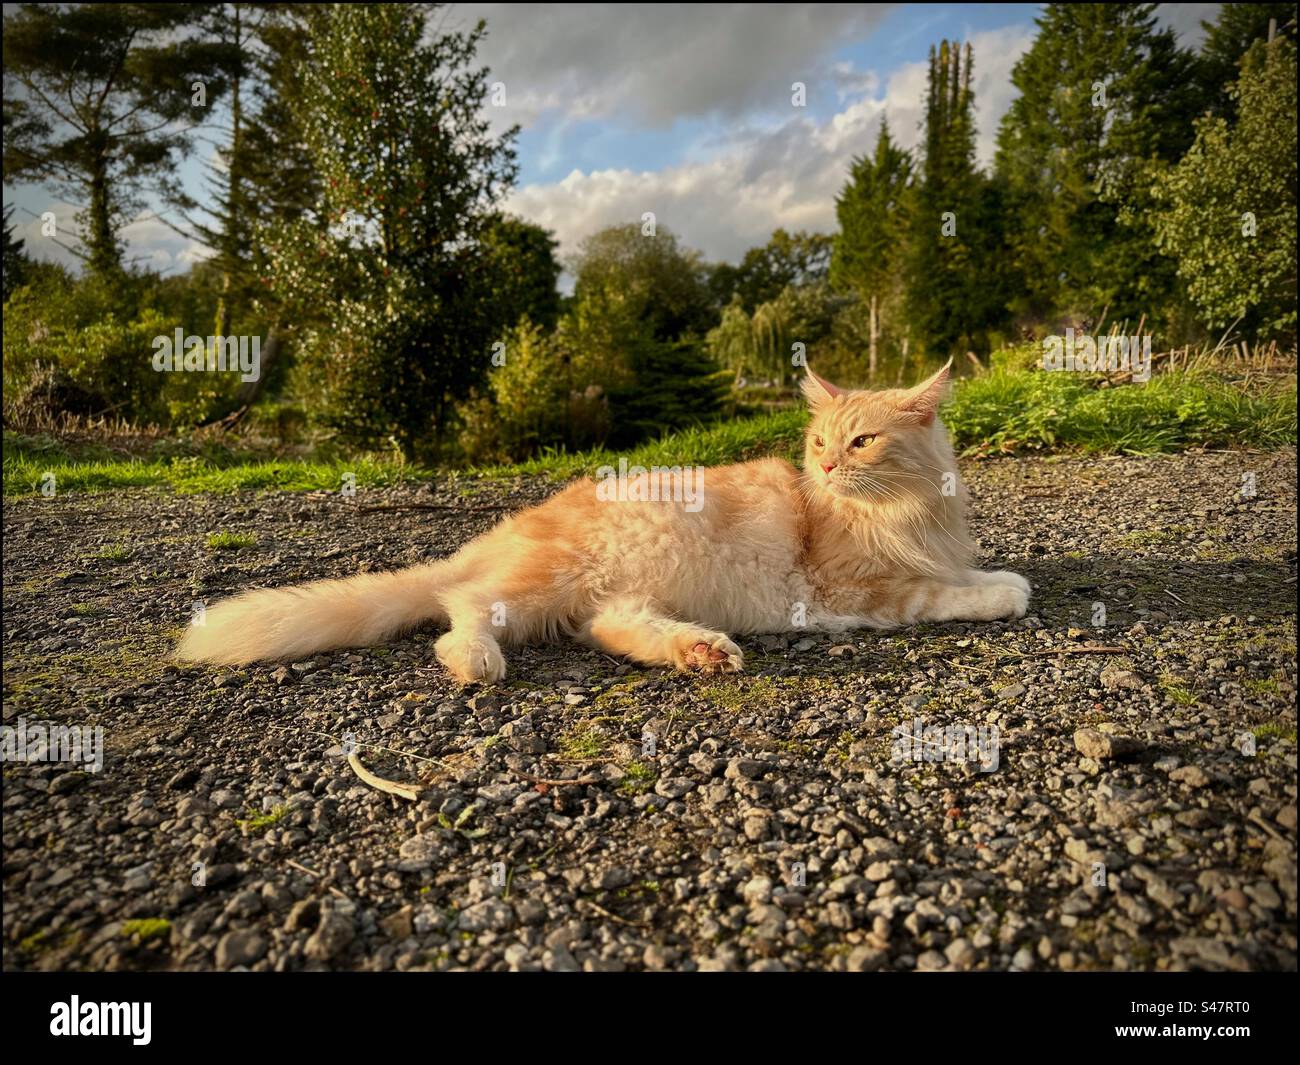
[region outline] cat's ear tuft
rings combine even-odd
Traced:
[[[814,374],[810,368],[806,368],[806,375],[801,382],[801,389],[810,406],[814,408],[824,403],[834,400],[842,394],[843,390]]]
[[[927,426],[934,421],[940,404],[945,396],[949,380],[952,362],[951,358],[939,371],[918,385],[904,393],[898,404],[898,409],[919,415],[922,423]]]

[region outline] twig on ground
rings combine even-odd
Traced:
[[[418,800],[424,789],[420,786],[391,781],[377,776],[366,769],[354,752],[348,755],[348,764],[363,782],[383,792],[411,801]]]

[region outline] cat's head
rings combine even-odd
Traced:
[[[946,435],[935,417],[949,380],[950,363],[914,388],[883,390],[843,390],[809,371],[801,384],[812,413],[805,440],[805,469],[815,486],[840,498],[874,500],[917,494],[919,489],[939,485],[950,457],[945,463]]]

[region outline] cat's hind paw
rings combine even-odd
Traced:
[[[496,640],[489,636],[479,635],[464,636],[453,629],[439,638],[435,645],[436,656],[461,684],[466,685],[479,682],[492,683],[502,680],[506,671],[505,661]]]
[[[743,669],[743,651],[728,637],[722,633],[693,632],[681,635],[674,640],[673,655],[674,663],[678,669],[705,672],[736,672]]]

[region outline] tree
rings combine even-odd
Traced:
[[[725,307],[734,295],[738,295],[746,312],[751,314],[758,305],[776,299],[787,286],[813,284],[826,279],[831,258],[832,238],[826,235],[801,231],[793,234],[777,228],[765,245],[749,249],[738,266],[719,264],[710,270],[707,283],[717,308]]]
[[[1204,90],[1206,105],[1214,114],[1231,117],[1234,109],[1231,89],[1237,80],[1241,60],[1254,43],[1268,38],[1270,23],[1275,26],[1277,32],[1295,42],[1297,27],[1297,5],[1293,3],[1230,3],[1221,5],[1214,22],[1201,22],[1206,34],[1198,59],[1198,74]]]
[[[11,221],[13,206],[4,208],[3,225],[3,299],[7,301],[11,293],[24,283],[29,261],[23,249],[25,242],[14,235],[14,227]]]
[[[356,442],[374,445],[390,439],[410,458],[423,442],[440,439],[452,403],[482,379],[489,363],[497,320],[492,305],[492,262],[481,246],[496,204],[516,175],[512,130],[494,137],[481,110],[488,91],[487,71],[472,64],[486,24],[464,32],[433,32],[426,41],[430,5],[335,5],[313,19],[300,92],[294,99],[295,117],[322,185],[314,215],[331,225],[324,233],[309,218],[287,223],[270,233],[273,290],[289,305],[311,308],[323,321],[306,331],[302,352],[322,394],[325,420]]]
[[[1243,58],[1239,79],[1230,92],[1236,121],[1213,115],[1197,121],[1195,142],[1181,162],[1158,179],[1152,194],[1158,207],[1153,226],[1160,248],[1176,262],[1178,275],[1206,324],[1220,330],[1242,320],[1263,334],[1294,339],[1296,331],[1297,283],[1295,247],[1297,239],[1297,63],[1295,42],[1280,36],[1271,43],[1256,42]]]
[[[1197,105],[1192,56],[1178,48],[1172,30],[1158,30],[1150,4],[1051,4],[1039,18],[1037,38],[1013,69],[1012,80],[1019,92],[999,127],[996,174],[1005,183],[1011,252],[1023,269],[1024,291],[1012,308],[1017,314],[1040,319],[1061,311],[1096,320],[1108,307],[1110,319],[1137,319],[1171,296],[1174,284],[1171,272],[1156,251],[1143,202],[1152,169],[1173,164],[1191,142],[1191,119]],[[1120,223],[1120,206],[1129,203],[1129,225]]]
[[[645,324],[651,337],[661,340],[676,340],[689,334],[702,335],[714,320],[699,253],[681,249],[675,235],[661,224],[650,234],[637,223],[605,228],[583,241],[571,267],[575,277],[574,298],[579,303],[595,301],[617,302],[626,306],[629,317]]]
[[[4,18],[4,180],[42,182],[71,202],[84,205],[78,217],[81,249],[74,249],[95,273],[111,273],[122,265],[118,234],[142,206],[145,188],[174,194],[177,156],[189,145],[188,128],[193,122],[193,83],[202,82],[209,103],[221,94],[220,48],[192,35],[205,5],[181,4],[26,4]]]
[[[919,183],[912,191],[907,211],[906,266],[907,284],[906,307],[909,329],[925,351],[947,356],[968,348],[982,349],[987,346],[986,331],[1000,320],[999,286],[989,283],[997,268],[991,198],[988,182],[975,166],[972,48],[945,41],[931,51],[926,106],[924,149]]]
[[[497,266],[496,293],[493,302],[501,326],[512,327],[523,317],[547,330],[554,329],[560,313],[560,297],[557,285],[563,268],[554,254],[559,244],[549,231],[542,227],[508,215],[498,214],[492,218],[483,235],[483,246]]]
[[[873,155],[856,157],[851,164],[849,179],[835,202],[839,231],[834,239],[828,279],[837,290],[854,293],[869,310],[869,379],[876,379],[882,309],[887,300],[892,306],[901,300],[900,249],[907,225],[904,216],[905,199],[912,174],[911,155],[895,146],[883,117]]]

